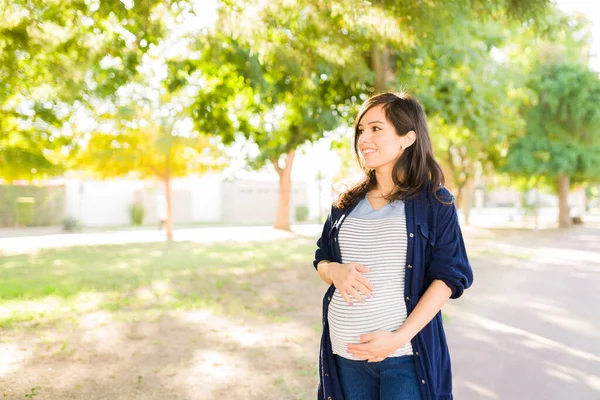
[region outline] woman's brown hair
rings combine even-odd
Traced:
[[[384,197],[387,201],[408,199],[416,196],[423,186],[431,182],[432,192],[439,201],[446,203],[438,198],[436,193],[445,183],[443,171],[435,159],[423,107],[415,98],[404,92],[395,94],[387,92],[375,95],[364,101],[354,125],[354,151],[360,167],[365,174],[361,180],[339,195],[335,202],[336,208],[344,208],[348,207],[367,193],[377,187],[375,170],[366,168],[361,159],[358,144],[360,133],[358,127],[365,113],[374,106],[383,105],[383,110],[387,120],[393,125],[398,135],[403,136],[412,130],[416,133],[416,139],[412,146],[407,147],[394,166],[392,176],[397,190]]]

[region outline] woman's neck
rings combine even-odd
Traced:
[[[386,173],[385,174],[378,171],[376,171],[377,186],[375,190],[379,196],[387,196],[395,191],[395,184],[390,174]]]

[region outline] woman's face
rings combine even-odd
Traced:
[[[405,138],[398,135],[393,125],[387,120],[383,109],[383,105],[377,105],[368,110],[362,118],[358,127],[359,136],[358,139],[358,148],[365,167],[371,169],[389,168],[391,170],[403,152],[402,146]]]

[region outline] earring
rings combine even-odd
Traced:
[[[405,150],[405,146],[403,145],[401,145],[402,150]]]

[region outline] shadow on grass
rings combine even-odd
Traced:
[[[314,248],[313,239],[300,238],[267,242],[206,245],[191,242],[147,243],[64,248],[41,251],[33,254],[9,256],[0,261],[0,327],[9,328],[12,324],[26,322],[34,325],[64,318],[76,318],[79,314],[102,309],[115,312],[136,310],[205,307],[227,314],[241,314],[277,320],[283,311],[292,309],[284,299],[291,280],[302,279],[315,275],[311,265]],[[282,282],[280,291],[273,282]]]

